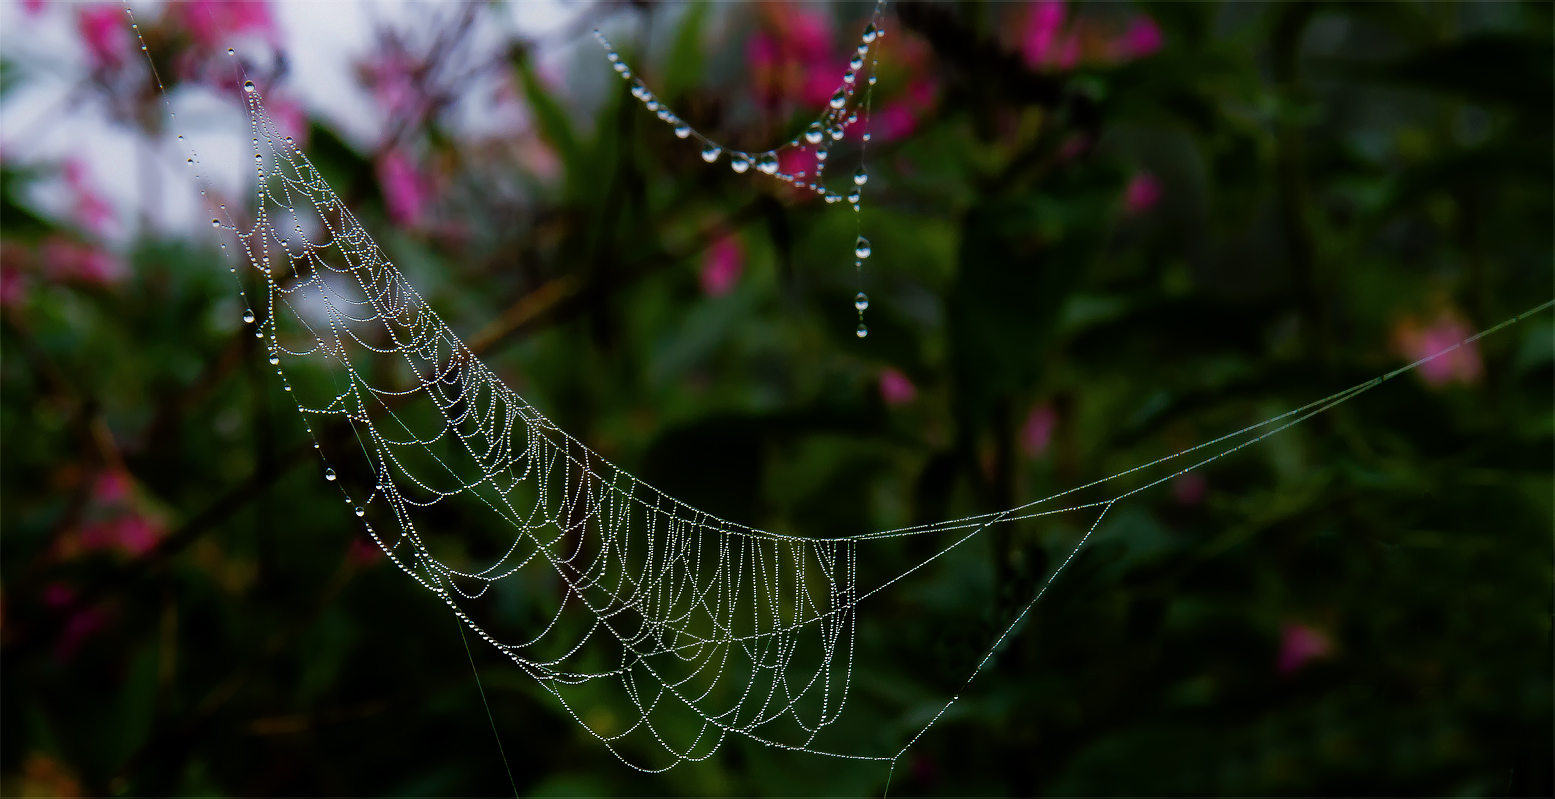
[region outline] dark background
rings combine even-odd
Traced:
[[[383,27],[360,79],[395,108],[380,145],[366,149],[318,119],[297,122],[310,155],[431,303],[516,390],[604,456],[696,506],[775,531],[841,536],[1009,507],[1169,454],[1391,370],[1555,297],[1551,268],[1552,18],[1548,4],[965,4],[894,4],[887,10],[864,209],[869,338],[853,336],[852,213],[769,181],[711,166],[630,98],[597,49],[579,49],[566,75],[535,68],[546,43],[512,39],[495,61],[461,62],[462,40],[489,23],[490,6],[430,5],[415,31]],[[214,236],[138,233],[126,247],[95,235],[88,217],[44,214],[31,188],[62,179],[59,164],[4,165],[0,545],[3,567],[3,787],[6,794],[501,794],[511,791],[454,619],[438,601],[379,557],[317,472],[303,427],[246,328]],[[894,794],[1549,794],[1552,787],[1552,325],[1548,310],[1247,450],[1119,504],[990,668],[895,769]],[[814,113],[810,73],[839,74],[869,5],[640,5],[591,8],[565,44],[601,23],[647,82],[702,131],[753,151],[794,136]],[[1066,516],[994,530],[923,579],[864,604],[855,685],[861,747],[892,753],[954,689],[1090,521]],[[518,789],[526,794],[870,794],[883,790],[887,769],[728,743],[712,760],[649,777],[621,765],[494,650],[471,644]],[[170,88],[204,81],[237,96],[215,63],[226,48],[175,7],[143,18],[150,54]],[[119,123],[161,141],[173,136],[139,53],[108,49],[81,79],[80,91],[104,93]],[[510,137],[462,138],[447,116],[474,72],[498,76],[532,121]],[[876,577],[898,572],[947,543],[910,538],[864,550]],[[285,60],[253,59],[273,105],[285,97]],[[5,57],[5,92],[28,81],[29,65]],[[844,147],[835,174],[857,165]]]

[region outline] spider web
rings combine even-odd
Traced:
[[[828,735],[849,704],[860,603],[940,559],[995,525],[1061,514],[1082,515],[1087,530],[970,671],[962,688],[983,670],[1118,502],[1247,447],[1380,385],[1385,381],[1555,304],[1555,299],[1426,358],[1253,425],[1114,475],[1003,511],[839,538],[777,534],[730,522],[682,503],[612,464],[562,430],[498,378],[423,300],[302,152],[274,126],[252,81],[245,90],[257,180],[253,223],[244,227],[218,215],[211,224],[229,232],[262,282],[262,297],[245,314],[313,437],[326,479],[394,564],[446,603],[463,624],[512,661],[628,766],[650,773],[710,757],[731,735],[802,753],[894,763],[957,702],[954,694],[896,752],[860,751],[846,736]],[[923,561],[873,585],[861,585],[860,565],[877,541],[913,536],[948,542]],[[804,138],[812,146],[857,121],[856,65]],[[601,36],[610,60],[648,110],[717,157],[728,149],[692,129],[657,101]],[[757,156],[730,151],[730,165],[799,184],[805,176],[779,173],[776,150]],[[861,59],[879,35],[879,5],[858,46]],[[802,184],[833,198],[817,175]],[[860,237],[857,268],[869,245]]]

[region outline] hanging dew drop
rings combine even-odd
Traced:
[[[249,80],[244,82],[243,88],[246,93],[253,93],[256,91],[256,87],[253,81]]]
[[[866,132],[862,135],[862,140],[866,142],[871,140],[872,137],[871,134]]]
[[[828,152],[826,148],[818,148],[815,154],[817,161],[824,162],[828,156]]]
[[[244,322],[250,324],[254,323],[256,317],[255,316],[251,309],[245,309],[242,318]]]
[[[868,327],[861,322],[856,329],[856,336],[861,339],[867,337],[868,333]]]
[[[869,307],[869,300],[866,294],[860,291],[856,296],[854,304],[856,310],[861,312],[865,310]]]
[[[708,163],[712,163],[717,160],[721,153],[721,148],[709,145],[703,149],[701,156],[704,161]]]
[[[856,205],[860,202],[861,196],[861,190],[856,187],[848,193],[847,198],[848,202]]]
[[[773,175],[778,171],[779,165],[778,159],[775,153],[769,151],[761,156],[756,165],[758,170],[767,175]]]
[[[832,97],[829,103],[830,107],[834,109],[842,109],[846,103],[847,97],[846,93],[842,90],[838,90]]]
[[[269,363],[272,365],[279,365],[281,359],[277,356],[273,355],[269,358]]]
[[[845,134],[844,126],[838,125],[831,128],[830,135],[831,139],[835,141],[841,140]]]
[[[737,173],[743,174],[750,168],[751,162],[746,154],[738,153],[731,156],[731,168]]]
[[[856,240],[855,253],[856,257],[860,259],[866,259],[870,256],[872,251],[869,241],[865,238],[861,236]]]
[[[877,81],[877,76],[871,75],[867,81],[870,86],[874,86]]]
[[[856,75],[853,70],[849,70],[843,74],[843,82],[850,84],[854,83],[856,79]]]
[[[332,468],[326,468],[324,475],[326,480],[332,482],[337,481],[337,476],[335,472]]]
[[[862,37],[862,41],[865,43],[871,43],[875,41],[878,36],[878,30],[875,24],[871,21],[864,30]]]
[[[674,126],[674,134],[679,138],[684,139],[689,137],[692,130],[690,126],[684,122],[680,122]]]
[[[235,55],[235,51],[234,49],[229,47],[227,50],[227,55],[231,56]]]
[[[821,125],[818,123],[812,123],[806,131],[804,135],[805,140],[811,144],[818,144],[822,139],[824,134]]]
[[[861,56],[855,56],[849,63],[851,69],[856,71],[861,68],[863,64],[863,60]]]
[[[647,99],[644,106],[650,111],[657,111],[660,107],[659,102],[653,99]]]
[[[853,177],[854,183],[859,186],[866,184],[868,180],[867,170],[861,166],[855,173]]]
[[[219,227],[220,223],[219,219],[213,218],[211,223],[213,227]]]
[[[357,506],[354,511],[355,515],[359,518],[365,516],[365,510],[362,506]]]
[[[617,63],[620,59],[619,55],[615,50],[611,50],[606,53],[607,60],[608,60],[612,63]]]

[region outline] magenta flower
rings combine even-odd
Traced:
[[[1453,311],[1447,310],[1441,313],[1436,320],[1428,325],[1420,325],[1412,319],[1406,318],[1397,323],[1394,330],[1394,347],[1409,363],[1436,355],[1418,367],[1419,376],[1429,385],[1438,388],[1457,382],[1471,386],[1483,378],[1483,364],[1477,342],[1463,343],[1455,349],[1448,350],[1474,333],[1473,329]]]
[[[72,157],[64,163],[63,172],[66,183],[74,196],[74,214],[77,222],[87,231],[99,236],[108,234],[116,224],[117,218],[112,206],[99,194],[91,184],[85,162]]]
[[[789,4],[773,4],[765,7],[763,27],[752,35],[747,44],[747,65],[763,102],[770,107],[794,98],[812,106],[825,103],[836,89],[843,68],[832,48],[831,16],[823,9]]]
[[[178,14],[180,23],[200,45],[213,48],[226,46],[228,38],[244,35],[258,35],[274,43],[278,40],[278,30],[271,15],[268,3],[263,0],[184,0],[172,4],[173,11]]]
[[[1327,657],[1332,653],[1332,643],[1329,637],[1321,630],[1303,624],[1289,623],[1282,627],[1280,650],[1277,659],[1276,666],[1279,673],[1288,675],[1298,670],[1310,661]]]
[[[418,169],[410,157],[398,149],[385,152],[377,161],[377,174],[388,214],[394,223],[407,227],[416,227],[422,222],[431,202],[433,193],[429,181]]]
[[[42,12],[45,6],[45,0],[23,0],[22,5],[24,12],[29,16],[37,16]]]
[[[743,272],[744,260],[743,249],[738,238],[732,235],[726,235],[715,241],[705,252],[700,272],[700,283],[704,293],[711,297],[719,297],[729,294],[734,288]]]
[[[1034,68],[1048,66],[1056,63],[1059,40],[1064,30],[1067,11],[1064,0],[1039,0],[1030,4],[1027,21],[1020,45],[1022,53],[1028,66]]]
[[[127,274],[127,268],[119,257],[102,249],[69,241],[61,238],[53,238],[43,244],[41,250],[45,277],[60,282],[70,281],[101,286],[118,281]]]
[[[391,120],[418,124],[430,110],[431,103],[423,86],[422,77],[426,71],[425,65],[404,53],[395,51],[383,55],[373,62],[360,67],[361,77],[374,94],[380,107],[384,108]]]
[[[1150,16],[1141,15],[1132,19],[1124,33],[1110,43],[1109,54],[1112,60],[1119,62],[1127,62],[1144,58],[1159,52],[1164,47],[1164,37],[1158,26]]]
[[[1143,213],[1154,207],[1159,201],[1163,194],[1163,189],[1159,180],[1152,174],[1148,172],[1139,172],[1130,181],[1125,189],[1124,198],[1124,209],[1126,214],[1135,215]]]
[[[1048,403],[1043,403],[1031,408],[1020,431],[1020,442],[1023,453],[1030,458],[1040,457],[1050,445],[1058,420],[1056,410]]]
[[[80,13],[78,19],[78,31],[85,46],[93,69],[113,70],[123,65],[126,57],[131,50],[131,40],[128,20],[122,7],[111,5],[86,7]]]
[[[917,390],[915,386],[905,374],[893,368],[886,368],[881,373],[879,379],[879,390],[883,401],[889,406],[899,406],[913,402],[917,396]]]

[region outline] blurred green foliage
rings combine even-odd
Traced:
[[[1031,9],[1009,3],[893,5],[877,106],[932,86],[911,133],[872,143],[862,224],[875,249],[864,273],[870,337],[853,337],[852,213],[705,164],[613,82],[597,107],[564,99],[516,43],[505,64],[558,171],[550,177],[502,148],[468,146],[431,118],[404,136],[446,177],[436,214],[457,229],[391,224],[375,160],[315,119],[308,152],[428,300],[524,397],[598,452],[692,505],[773,531],[843,536],[1009,507],[1167,455],[1403,365],[1423,330],[1480,330],[1552,298],[1551,13],[1548,4],[1166,4],[1144,7],[1165,37],[1150,57],[1057,70],[1028,64],[1011,35]],[[983,676],[894,769],[891,794],[1549,794],[1551,787],[1552,324],[1547,312],[1483,340],[1456,378],[1410,374],[1188,478],[1119,503]],[[434,598],[376,558],[312,465],[308,438],[246,329],[214,240],[135,239],[122,277],[102,282],[54,269],[50,247],[91,237],[28,206],[25,188],[44,172],[4,169],[3,481],[0,485],[4,597],[3,759],[6,793],[501,795],[510,789],[454,621]],[[991,532],[863,609],[851,726],[861,750],[892,752],[951,694],[1091,521],[1067,514]],[[525,794],[867,794],[883,789],[887,769],[728,743],[713,759],[649,777],[623,767],[495,651],[473,650],[518,789]],[[620,12],[636,26],[615,43],[689,121],[750,150],[793,135],[804,112],[742,107],[741,35],[799,7],[728,9],[643,6]],[[905,538],[866,551],[864,584],[879,583],[949,543]],[[734,236],[744,265],[729,293],[713,297],[697,280],[709,245]],[[1129,9],[1096,3],[1073,13],[1103,31]],[[823,8],[847,39],[868,6]],[[704,30],[716,10],[735,24],[720,40]],[[5,91],[27,78],[6,62]]]

